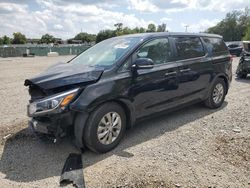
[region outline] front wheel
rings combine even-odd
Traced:
[[[83,136],[83,140],[87,147],[93,151],[101,153],[104,153],[109,151],[116,147],[119,143],[124,135],[126,128],[126,116],[122,107],[119,105],[115,103],[106,103],[98,108],[94,111],[92,112],[87,122],[84,132]]]
[[[209,96],[206,100],[205,103],[206,106],[212,109],[219,108],[223,103],[225,98],[226,92],[226,85],[224,80],[222,79],[217,79],[213,85],[210,91]]]

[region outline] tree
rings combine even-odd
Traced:
[[[96,43],[97,43],[109,38],[117,36],[116,35],[116,31],[112,30],[103,30],[99,32],[96,37]]]
[[[146,29],[142,27],[140,27],[139,32],[140,33],[145,33],[146,31]]]
[[[47,34],[46,34],[42,36],[40,40],[40,43],[46,43],[47,44],[56,42],[55,41],[55,37],[51,35]]]
[[[140,27],[137,27],[133,29],[133,33],[145,33],[146,31],[146,29],[142,27],[138,28]]]
[[[140,33],[140,28],[138,27],[134,27],[136,28],[132,29],[132,32],[135,33]]]
[[[244,11],[235,11],[227,13],[226,17],[215,26],[213,27],[208,28],[206,32],[211,33],[222,35],[225,41],[240,41],[246,33],[248,26],[250,26],[250,11],[247,7]]]
[[[15,44],[25,44],[26,43],[26,39],[25,35],[19,32],[15,32],[14,34],[13,32],[13,38],[12,43]]]
[[[237,20],[239,15],[238,11],[233,11],[235,12],[229,13],[227,14],[225,19],[224,19],[215,26],[208,29],[208,33],[213,33],[221,35],[225,38],[223,39],[227,41],[232,41],[239,40],[242,38],[238,36],[241,34],[237,33]]]
[[[164,24],[158,25],[157,32],[165,32],[166,30],[166,24],[162,23]]]
[[[124,28],[123,28],[122,32],[121,30],[122,35],[133,34],[134,33],[138,33],[133,29],[131,29],[127,27],[126,27]]]
[[[250,27],[249,25],[246,31],[245,36],[244,35],[243,40],[248,40],[249,42],[250,38]]]
[[[2,39],[2,44],[6,45],[11,44],[11,38],[7,37],[9,36],[4,35]]]
[[[96,39],[96,35],[92,34],[89,34],[85,32],[82,32],[78,34],[73,38],[76,40],[81,40],[83,42],[89,42],[87,43],[91,42],[94,42]]]
[[[142,27],[128,28],[130,27],[123,27],[123,25],[122,23],[118,23],[113,25],[117,28],[114,30],[103,30],[98,33],[96,37],[96,43],[100,42],[100,41],[113,37],[123,35],[139,33],[152,32],[156,32],[156,26],[153,24],[152,23],[148,25],[148,28],[146,29]],[[162,32],[166,31],[166,24],[162,23],[164,24],[159,25],[157,29],[157,32]]]
[[[117,23],[113,25],[116,27],[116,34],[117,36],[122,35],[123,35],[123,23]]]
[[[148,25],[148,28],[146,32],[156,32],[156,26],[155,25],[151,23],[151,24]]]

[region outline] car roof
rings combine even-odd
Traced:
[[[222,36],[214,34],[202,33],[196,33],[180,32],[156,32],[152,33],[145,33],[131,34],[127,35],[119,36],[119,38],[134,37],[138,37],[144,39],[156,37],[169,36],[192,36],[207,37],[211,37],[222,38]]]

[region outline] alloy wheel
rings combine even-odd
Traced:
[[[97,135],[98,139],[102,144],[107,145],[111,144],[112,143],[116,140],[119,135],[121,130],[122,124],[121,118],[119,114],[115,112],[109,112],[103,116],[98,125],[97,131]]]
[[[215,87],[213,91],[213,99],[214,103],[218,104],[222,101],[224,94],[224,88],[222,84],[220,83],[218,83]]]

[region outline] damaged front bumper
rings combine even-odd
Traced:
[[[35,120],[33,118],[29,120],[28,124],[31,129],[35,132],[43,133],[45,134],[49,134],[48,127],[47,129],[48,125],[48,124],[41,122],[39,122]]]
[[[56,138],[59,138],[71,133],[73,130],[74,117],[75,117],[74,113],[70,111],[68,111],[68,112],[60,114],[56,114],[44,116],[32,117],[29,121],[29,127],[36,133],[40,133],[50,135]]]
[[[73,123],[75,112],[70,110],[69,105],[74,99],[76,99],[79,93],[79,88],[78,88],[63,92],[49,96],[36,100],[31,100],[31,103],[27,107],[27,114],[31,119],[29,122],[29,126],[37,133],[42,133],[52,135],[56,137],[56,138],[61,137],[65,135],[69,132],[70,128],[73,130]]]

